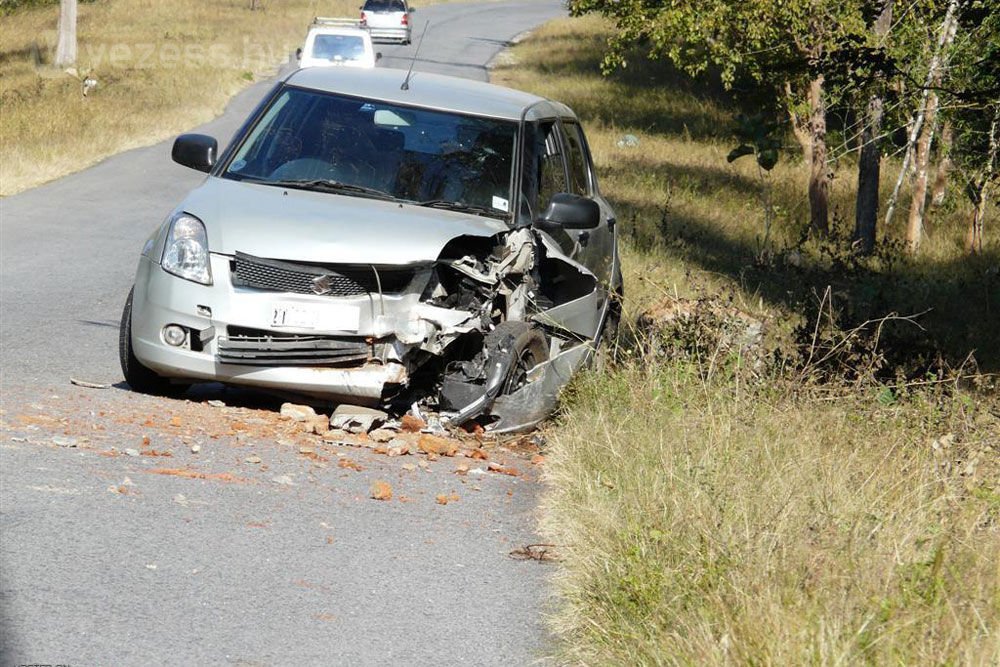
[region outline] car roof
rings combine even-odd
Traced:
[[[575,116],[565,105],[528,93],[496,85],[459,78],[415,71],[411,74],[407,91],[400,89],[407,75],[406,70],[383,68],[368,69],[328,68],[309,67],[297,70],[285,79],[286,84],[306,88],[397,104],[514,120],[519,120],[526,108],[531,107],[527,120],[556,116]]]
[[[365,29],[343,26],[327,26],[320,25],[310,27],[309,34],[350,35],[360,36],[365,39],[370,39],[370,33]]]

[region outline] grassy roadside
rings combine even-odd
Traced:
[[[656,304],[736,313],[764,324],[763,353],[748,361],[740,348],[725,345],[707,321],[681,318],[680,329],[630,331],[622,365],[575,381],[550,436],[542,526],[548,540],[561,546],[557,607],[550,624],[560,641],[557,662],[577,664],[998,664],[1000,652],[1000,407],[995,378],[948,382],[954,371],[1000,371],[1000,246],[994,238],[983,257],[967,258],[960,249],[967,208],[953,192],[946,207],[935,211],[932,243],[918,260],[903,257],[891,236],[873,259],[857,259],[840,250],[853,213],[851,165],[841,165],[834,191],[835,237],[827,242],[803,241],[805,169],[795,159],[783,159],[766,182],[746,163],[727,164],[733,112],[720,92],[633,59],[627,72],[608,80],[597,74],[605,27],[599,19],[555,21],[515,49],[511,63],[495,71],[493,80],[565,101],[584,117],[605,194],[616,203],[624,237],[627,322]],[[772,190],[776,214],[767,236],[760,196],[764,184]],[[894,320],[857,327],[890,313],[921,314],[915,321]],[[638,146],[618,145],[625,134],[636,135]]]
[[[256,79],[272,73],[301,43],[310,20],[316,15],[357,16],[357,0],[265,0],[258,11],[250,11],[248,0],[150,2],[143,0],[103,0],[79,5],[77,75],[52,69],[59,4],[17,11],[0,19],[0,196],[9,195],[76,171],[123,150],[151,144],[219,115],[232,95]],[[83,98],[81,80],[89,75],[97,79],[98,87]]]

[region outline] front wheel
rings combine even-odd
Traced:
[[[485,347],[489,361],[505,357],[510,359],[509,368],[500,388],[499,395],[510,395],[527,384],[529,371],[549,359],[548,348],[545,337],[539,329],[524,321],[507,321],[499,324],[486,338]]]
[[[132,345],[131,326],[134,286],[130,291],[124,307],[120,324],[119,341],[119,353],[120,363],[124,378],[130,387],[137,392],[155,395],[178,396],[185,392],[188,385],[171,383],[168,379],[162,377],[143,365],[136,357]]]

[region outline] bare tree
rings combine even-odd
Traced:
[[[55,65],[59,67],[67,67],[75,64],[77,57],[77,0],[60,0],[60,16],[58,30],[58,40],[55,59]]]
[[[931,58],[920,104],[909,134],[907,147],[898,178],[887,206],[885,221],[886,227],[890,226],[901,187],[909,168],[912,157],[922,132],[932,87],[933,81],[940,81],[940,70],[946,63],[947,51],[954,39],[957,28],[959,0],[950,0],[946,13],[941,26],[937,47],[934,54]]]

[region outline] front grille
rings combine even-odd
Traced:
[[[371,346],[362,340],[323,336],[287,334],[229,326],[227,336],[218,338],[217,349],[217,358],[219,362],[247,365],[289,366],[293,365],[328,366],[356,365],[371,358]]]
[[[305,294],[318,294],[337,297],[355,296],[379,292],[379,283],[384,294],[395,294],[402,292],[412,281],[419,267],[375,267],[360,265],[318,265],[294,263],[257,257],[237,251],[231,264],[233,285],[265,290]]]

